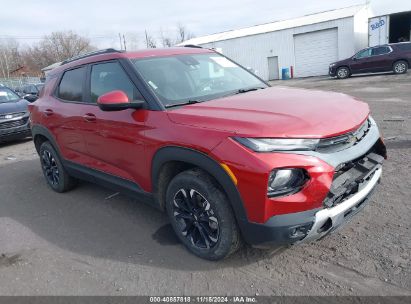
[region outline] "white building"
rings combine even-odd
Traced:
[[[399,29],[401,28],[401,37],[410,41],[411,12],[388,16],[382,14],[386,9],[378,7],[374,9],[371,5],[361,5],[313,14],[293,19],[259,25],[210,35],[191,39],[181,44],[184,45],[192,44],[216,49],[246,67],[254,69],[259,76],[266,80],[280,79],[283,75],[283,71],[294,77],[302,77],[322,75],[326,75],[330,63],[350,57],[358,51],[370,45],[384,44],[390,42],[397,42]],[[390,14],[403,11],[404,7],[393,10],[393,5],[390,5]],[[407,29],[408,35],[403,34]]]
[[[58,62],[54,63],[48,66],[41,69],[41,70],[45,77],[46,76],[47,76],[50,71],[59,66],[63,63],[61,62]]]
[[[398,6],[396,1],[386,1],[384,6],[380,7],[371,5],[369,9],[369,46],[373,46],[382,44],[399,42],[404,41],[411,41],[411,1],[408,1],[400,6]]]

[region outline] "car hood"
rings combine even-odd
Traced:
[[[28,101],[22,99],[20,100],[15,102],[11,102],[1,103],[0,101],[0,114],[5,114],[19,112],[24,112],[28,110]]]
[[[296,89],[281,87],[263,89],[213,100],[202,103],[184,106],[168,112],[169,118],[175,123],[204,128],[216,129],[234,133],[239,136],[262,137],[320,138],[335,136],[351,131],[360,126],[365,120],[369,114],[369,108],[367,104],[345,94],[301,89]]]
[[[333,63],[331,63],[336,65],[349,64],[352,60],[352,58],[347,58]]]

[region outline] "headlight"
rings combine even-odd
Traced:
[[[271,172],[269,177],[267,193],[268,197],[282,196],[287,195],[293,194],[299,191],[309,178],[307,172],[303,169],[293,168],[288,169],[276,169]]]
[[[330,67],[332,67],[336,66],[336,63],[332,63],[331,65],[330,63]]]
[[[257,152],[262,152],[285,151],[300,151],[315,150],[320,140],[318,139],[289,139],[259,138],[244,138],[236,137],[234,139],[243,145]]]

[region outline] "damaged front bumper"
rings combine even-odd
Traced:
[[[360,190],[340,203],[333,207],[321,210],[316,213],[314,223],[312,227],[305,238],[298,242],[310,242],[321,238],[340,227],[365,206],[366,202],[378,183],[382,174],[382,169],[381,165],[377,165],[374,171],[368,175],[368,179],[358,184]]]
[[[382,164],[386,156],[386,149],[374,120],[370,117],[370,128],[359,142],[347,149],[331,153],[320,153],[316,151],[299,151],[298,154],[314,156],[326,162],[335,168],[334,177],[328,193],[321,207],[301,212],[277,215],[270,218],[264,223],[255,223],[244,221],[239,222],[245,240],[254,247],[267,248],[313,241],[319,239],[341,227],[363,208],[368,202],[382,175]]]

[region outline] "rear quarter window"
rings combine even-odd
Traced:
[[[81,102],[84,100],[83,91],[83,86],[85,82],[86,70],[85,66],[71,70],[69,70],[64,73],[59,85],[57,92],[57,97],[64,100],[69,101]]]

